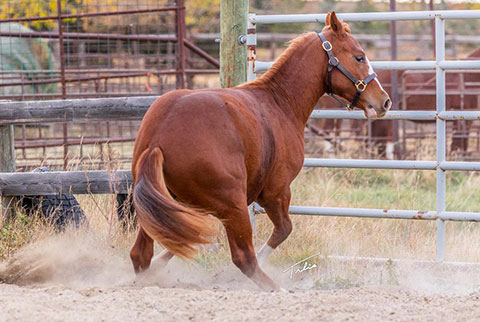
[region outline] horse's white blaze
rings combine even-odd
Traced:
[[[374,72],[374,70],[367,56],[365,56],[367,64],[368,64],[369,70],[369,74],[373,74]],[[374,81],[376,81],[379,86],[380,87],[383,92],[384,90],[380,82],[379,83],[377,76],[376,78],[375,76]]]
[[[261,247],[261,248],[257,255],[257,258],[259,265],[262,265],[267,259],[270,256],[274,249],[271,247],[266,243]]]
[[[369,68],[369,74],[373,74],[374,72],[374,70],[367,56],[365,56],[367,64]]]

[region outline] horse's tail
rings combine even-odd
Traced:
[[[162,245],[169,251],[174,254],[182,257],[191,258],[196,251],[195,245],[211,243],[208,238],[214,236],[217,232],[217,225],[211,217],[204,213],[185,206],[173,199],[166,186],[164,178],[163,167],[164,159],[161,149],[157,147],[153,149],[148,149],[142,153],[135,168],[137,177],[133,192],[133,199],[139,222],[139,223],[149,236]]]

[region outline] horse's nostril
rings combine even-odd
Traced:
[[[391,101],[389,98],[385,101],[384,106],[384,107],[387,111],[391,106]]]

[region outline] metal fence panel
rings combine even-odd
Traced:
[[[444,11],[416,11],[394,12],[381,12],[359,13],[346,13],[336,14],[339,18],[346,22],[379,21],[401,21],[424,20],[432,20],[437,18],[442,19],[465,19],[480,18],[480,10],[446,10]],[[291,23],[324,23],[327,14],[292,14],[290,15],[260,15],[252,16],[252,22],[258,24]]]
[[[416,219],[435,220],[437,229],[436,236],[436,261],[444,261],[445,255],[445,221],[480,221],[480,213],[468,212],[447,212],[445,203],[446,191],[446,170],[469,171],[480,171],[480,162],[452,162],[446,161],[446,121],[459,120],[480,120],[480,111],[446,111],[445,106],[446,99],[445,70],[480,69],[480,60],[458,61],[445,61],[445,19],[465,19],[480,18],[480,10],[453,10],[447,11],[387,12],[338,14],[339,18],[347,22],[352,21],[388,21],[411,20],[435,20],[435,61],[382,61],[372,62],[373,68],[387,70],[429,70],[434,69],[436,73],[436,111],[390,111],[384,119],[397,120],[436,120],[436,161],[370,160],[330,159],[320,159],[306,158],[303,166],[310,167],[369,168],[379,169],[436,170],[436,211],[430,211],[343,208],[294,206],[290,207],[290,213],[302,215],[341,216],[369,218]],[[249,19],[249,35],[251,44],[256,44],[256,24],[325,22],[326,14],[291,15],[260,15],[250,14]],[[365,119],[364,113],[360,111],[351,112],[331,110],[313,111],[311,118],[340,119]],[[267,70],[273,63],[267,62],[255,61],[255,55],[249,55],[249,80],[255,79],[255,72]]]

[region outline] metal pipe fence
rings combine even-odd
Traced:
[[[436,211],[371,209],[318,207],[290,206],[290,213],[303,215],[342,216],[368,218],[421,219],[436,220],[436,261],[443,261],[445,257],[445,221],[480,221],[480,213],[446,211],[446,171],[480,171],[480,162],[456,162],[446,161],[446,121],[461,120],[480,120],[480,111],[445,111],[446,96],[445,71],[449,70],[480,69],[480,60],[454,61],[445,61],[445,21],[449,19],[480,19],[480,10],[454,10],[447,11],[387,12],[338,14],[339,18],[346,22],[359,21],[435,20],[435,61],[380,61],[372,62],[373,68],[387,70],[435,70],[436,76],[436,111],[390,111],[385,118],[392,120],[428,120],[436,122],[436,161],[371,160],[333,159],[325,159],[307,158],[304,162],[305,167],[367,168],[376,169],[428,170],[436,171]],[[255,73],[267,70],[273,63],[256,61],[256,24],[324,22],[327,14],[286,15],[262,15],[250,14],[248,20],[247,44],[248,48],[248,80],[256,79]],[[353,112],[332,110],[315,110],[311,118],[320,118],[331,119],[339,118],[348,119],[365,119],[363,112],[357,111]],[[256,205],[257,210],[262,210]]]

